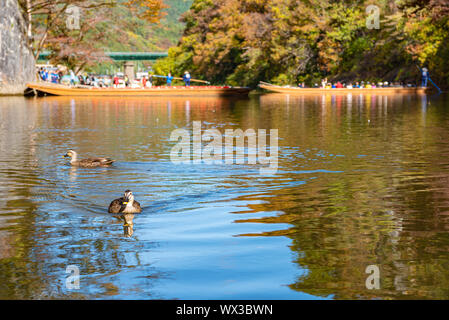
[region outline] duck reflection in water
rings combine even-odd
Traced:
[[[127,237],[131,237],[133,234],[133,224],[134,214],[125,214],[121,216],[122,221],[123,219],[123,224],[124,236]]]
[[[134,225],[133,220],[135,215],[133,214],[122,214],[120,215],[114,215],[113,217],[119,221],[122,222],[123,226],[123,230],[125,238],[126,237],[130,237],[133,235],[134,231],[133,229]]]
[[[76,181],[78,176],[77,169],[76,167],[72,166],[69,171],[70,180],[71,182],[75,182]]]

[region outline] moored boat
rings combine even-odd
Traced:
[[[326,93],[339,94],[359,93],[368,94],[425,94],[429,88],[419,87],[396,87],[362,88],[303,88],[299,87],[279,86],[263,82],[261,82],[258,87],[272,92],[290,94],[328,94]]]
[[[86,86],[68,86],[64,85],[38,82],[27,84],[28,91],[43,94],[61,96],[130,96],[134,97],[155,96],[224,96],[247,95],[251,89],[244,87],[216,86],[192,86],[188,87],[182,86],[175,86],[171,87],[165,86],[146,88],[102,88]]]

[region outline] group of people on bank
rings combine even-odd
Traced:
[[[38,71],[38,75],[41,80],[43,81],[47,81],[53,83],[61,83],[61,80],[64,74],[61,69],[53,69],[42,67],[40,67]]]
[[[140,86],[143,88],[151,88],[156,78],[162,78],[166,79],[166,86],[172,86],[173,80],[176,79],[182,79],[187,87],[190,86],[191,78],[190,74],[187,70],[181,78],[176,78],[172,76],[170,71],[167,76],[155,75],[148,73],[148,75],[141,76],[141,77],[138,81]],[[123,81],[121,81],[121,77],[114,75],[112,82],[112,86],[115,88],[122,86],[128,87],[133,86],[128,76],[124,74]]]
[[[323,79],[321,83],[321,88],[327,88],[325,89],[335,88],[345,88],[349,89],[356,88],[375,88],[396,87],[402,87],[405,85],[402,83],[390,83],[386,81],[384,82],[377,82],[379,83],[371,82],[366,82],[364,81],[346,84],[347,83],[341,83],[340,81],[332,83],[327,81],[327,79]]]
[[[140,88],[138,87],[147,88],[151,88],[156,80],[155,78],[164,78],[167,86],[172,86],[173,82],[176,79],[183,80],[186,87],[190,86],[192,78],[189,72],[185,71],[182,78],[176,78],[170,73],[167,75],[155,75],[150,72],[146,75],[138,75],[138,79],[131,81],[127,75],[116,74],[112,76],[105,75],[101,76],[91,74],[83,73],[77,75],[76,76],[72,69],[65,73],[62,69],[41,67],[38,70],[38,75],[40,80],[57,84],[61,84],[61,83],[73,86],[77,84],[89,86],[102,87],[112,87],[116,88],[125,87]]]
[[[79,74],[77,77],[74,72],[71,70],[68,72],[61,68],[49,67],[40,67],[37,72],[39,79],[42,81],[50,82],[56,84],[60,84],[64,83],[74,85],[78,83],[84,85],[89,85],[104,86],[104,82],[99,79],[93,75],[83,74]]]
[[[172,86],[173,80],[177,79],[181,79],[181,78],[177,78],[173,77],[171,73],[169,72],[167,76],[156,75],[150,74],[149,73],[148,78],[144,75],[141,80],[142,82],[142,86],[144,87],[149,86],[151,87],[153,82],[153,78],[165,78],[166,80],[166,85],[168,86]],[[191,78],[191,74],[187,71],[186,70],[182,78],[182,79],[184,82],[186,87],[190,86]]]
[[[410,84],[406,84],[399,82],[394,83],[386,81],[381,81],[377,83],[373,82],[364,81],[358,82],[353,83],[351,82],[347,84],[345,83],[341,83],[340,81],[336,82],[329,82],[327,78],[324,78],[321,82],[320,87],[316,82],[314,87],[319,89],[319,87],[328,89],[335,88],[345,88],[349,89],[356,88],[374,88],[397,87],[410,87],[410,86],[414,87],[417,85]],[[421,69],[422,82],[421,85],[423,87],[427,87],[428,80],[430,79],[428,69],[426,68]],[[305,88],[305,84],[303,83],[297,85],[300,87]]]

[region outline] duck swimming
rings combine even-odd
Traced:
[[[71,158],[70,163],[72,166],[87,167],[110,166],[115,161],[109,158],[100,157],[78,160],[77,156],[78,156],[76,152],[72,150],[70,150],[62,157],[69,157]]]
[[[108,210],[109,213],[118,214],[122,214],[141,213],[142,211],[140,204],[140,203],[134,200],[134,196],[130,190],[126,190],[123,197],[116,199],[111,202],[109,207]]]

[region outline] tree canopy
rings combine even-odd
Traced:
[[[254,86],[261,80],[278,84],[315,83],[326,76],[332,80],[352,81],[357,79],[372,81],[416,81],[420,75],[416,65],[428,67],[434,80],[446,87],[449,82],[449,38],[449,0],[443,0],[357,0],[195,0],[190,9],[181,20],[187,25],[179,45],[169,50],[169,57],[156,63],[155,70],[162,72],[181,73],[188,69],[195,76],[218,83]],[[367,28],[367,21],[371,16],[367,9],[371,4],[379,8],[379,28]]]
[[[175,20],[190,7],[191,0],[68,0],[18,0],[27,24],[27,34],[30,44],[36,56],[45,49],[52,52],[51,61],[56,64],[63,64],[75,70],[80,70],[84,68],[95,67],[100,63],[111,60],[104,55],[104,51],[162,51],[177,43],[182,31],[182,24]],[[75,29],[70,26],[69,19],[77,19]]]

